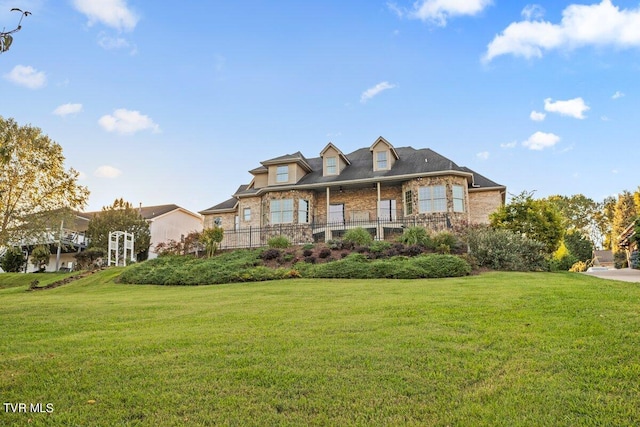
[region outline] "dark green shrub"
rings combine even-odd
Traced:
[[[549,261],[549,271],[569,271],[575,263],[579,261],[576,257],[569,253],[568,253],[559,258],[551,258]]]
[[[432,243],[431,238],[425,228],[417,226],[406,228],[402,236],[398,237],[398,241],[406,245],[421,245],[427,247],[431,247]]]
[[[22,271],[25,266],[26,259],[21,249],[17,247],[8,248],[2,257],[0,257],[0,267],[6,272],[18,272]]]
[[[323,259],[328,258],[331,254],[331,250],[327,248],[322,248],[324,249],[321,249],[318,255],[319,258]]]
[[[260,255],[260,258],[266,261],[271,260],[278,259],[282,254],[280,250],[275,248],[265,249]]]
[[[303,251],[304,250],[313,250],[315,246],[315,245],[311,243],[308,243],[302,246]]]
[[[357,245],[367,247],[373,243],[373,238],[369,232],[365,228],[359,227],[347,231],[344,236],[343,241]]]
[[[378,278],[400,278],[404,279],[425,278],[456,277],[466,275],[472,271],[468,263],[459,257],[448,255],[430,254],[409,258],[400,256],[389,259],[375,260],[367,260],[362,254],[351,254],[345,258],[328,264],[322,264],[313,266],[302,273],[304,277],[329,278],[355,278],[359,279]]]
[[[614,265],[616,269],[620,269],[629,267],[628,266],[628,262],[627,258],[626,253],[625,251],[621,251],[614,253]]]
[[[270,238],[267,242],[268,246],[271,248],[278,248],[283,249],[287,248],[291,245],[290,241],[286,236],[280,235],[281,236],[277,236]]]

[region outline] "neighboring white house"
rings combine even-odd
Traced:
[[[190,233],[194,231],[201,232],[203,229],[203,223],[202,216],[196,213],[189,211],[174,204],[164,205],[144,207],[139,207],[141,216],[149,222],[151,237],[151,246],[149,250],[149,259],[155,258],[159,255],[155,252],[155,247],[160,243],[165,243],[171,240],[180,241]]]

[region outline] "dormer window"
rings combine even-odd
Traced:
[[[377,152],[376,153],[376,170],[387,170],[388,168],[388,156],[387,158],[388,152],[386,151],[379,151]]]
[[[327,157],[326,160],[326,174],[329,175],[335,175],[338,173],[337,168],[337,157]]]
[[[289,169],[288,165],[283,165],[285,166],[279,166],[277,167],[276,178],[276,182],[279,183],[285,183],[289,181]]]

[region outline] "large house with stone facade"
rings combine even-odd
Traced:
[[[220,226],[226,231],[222,247],[263,246],[271,236],[283,234],[295,243],[323,241],[340,237],[348,229],[358,227],[368,229],[376,239],[384,239],[400,233],[407,227],[419,225],[438,230],[464,224],[488,222],[489,214],[505,203],[506,187],[454,162],[427,148],[396,147],[380,136],[372,145],[346,154],[330,142],[316,158],[306,158],[300,151],[261,162],[261,166],[249,171],[254,176],[249,184],[240,186],[230,199],[202,211],[205,228]]]

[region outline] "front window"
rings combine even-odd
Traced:
[[[453,208],[454,212],[465,212],[464,199],[464,187],[457,185],[452,186],[453,204]]]
[[[293,223],[293,199],[281,199],[279,200],[271,200],[270,206],[271,224]]]
[[[243,220],[247,222],[251,220],[251,209],[249,208],[244,208],[243,213]]]
[[[442,212],[446,211],[446,193],[444,185],[436,185],[434,186],[420,187],[418,196],[419,198],[419,210],[421,213],[438,212]]]
[[[299,202],[298,223],[308,223],[309,221],[309,201],[307,200],[300,199]]]
[[[381,151],[376,153],[376,169],[379,170],[384,170],[388,169],[387,155],[387,151]]]
[[[337,173],[337,161],[336,157],[327,157],[326,160],[326,174],[329,175],[336,175]]]
[[[405,215],[409,215],[413,214],[413,198],[412,191],[410,190],[405,192]]]
[[[278,166],[277,169],[276,178],[276,182],[281,183],[290,181],[289,180],[289,168],[286,164],[285,166]]]

